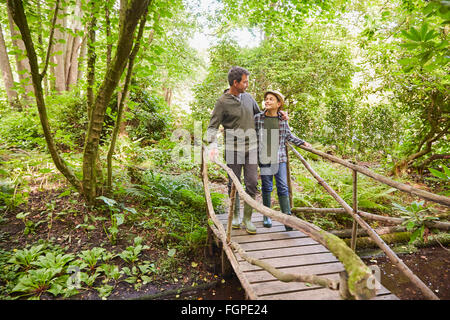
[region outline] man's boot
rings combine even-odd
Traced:
[[[266,193],[264,192],[262,193],[263,205],[269,208],[271,207],[271,193]],[[263,226],[267,228],[271,228],[272,226],[272,222],[270,218],[271,217],[263,216]]]
[[[232,222],[232,228],[235,229],[239,229],[240,227],[240,204],[239,195],[236,191],[235,202],[235,207]]]
[[[252,234],[256,234],[256,228],[251,221],[252,213],[253,208],[249,205],[246,203],[244,203],[244,210],[243,223],[247,233]]]
[[[279,196],[279,201],[281,212],[282,212],[288,215],[291,215],[291,211],[290,206],[289,196]],[[290,231],[294,228],[285,225],[285,227],[286,231]]]

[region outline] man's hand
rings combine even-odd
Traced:
[[[208,151],[209,160],[211,161],[215,161],[217,160],[218,152],[218,148],[215,146],[213,146],[209,148]]]
[[[310,148],[313,146],[309,143],[305,141],[302,145],[303,146]]]

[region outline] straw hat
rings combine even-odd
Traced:
[[[266,97],[268,93],[272,94],[276,96],[279,102],[281,102],[280,108],[282,108],[284,104],[284,97],[279,91],[275,90],[267,90],[264,94],[264,100]]]

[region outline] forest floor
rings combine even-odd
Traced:
[[[14,252],[34,245],[39,241],[48,245],[49,251],[73,255],[78,258],[81,252],[95,248],[102,248],[112,256],[104,264],[117,266],[119,270],[138,268],[147,263],[152,265],[153,270],[146,279],[141,273],[130,282],[131,277],[108,275],[105,270],[99,272],[95,281],[90,286],[83,285],[75,295],[71,295],[69,299],[91,300],[106,299],[192,299],[200,300],[229,299],[245,299],[245,294],[236,278],[223,279],[220,275],[220,266],[206,259],[203,248],[197,248],[187,253],[177,252],[174,256],[162,239],[159,230],[142,228],[132,221],[120,225],[117,241],[111,242],[104,227],[110,214],[91,210],[85,206],[81,196],[67,192],[69,186],[49,181],[37,180],[30,183],[26,202],[13,209],[2,212],[0,216],[0,262],[8,260]],[[413,253],[400,255],[406,264],[442,299],[450,299],[449,265],[450,255],[448,250],[440,247],[421,248]],[[376,263],[382,271],[382,284],[401,299],[424,299],[421,295],[392,265],[384,256],[374,255],[363,259],[368,264]],[[142,238],[145,246],[139,254],[139,259],[134,262],[126,262],[120,255],[133,245],[133,240],[137,237]],[[16,297],[20,294],[7,292],[8,279],[4,278],[0,269],[0,299]],[[212,191],[227,195],[226,181],[216,181],[211,183]],[[55,296],[44,290],[39,295],[40,299],[65,299],[60,295]],[[21,218],[17,218],[20,213],[26,214]],[[126,203],[131,209],[134,203]],[[296,182],[293,187],[300,189]]]
[[[28,203],[14,210],[6,211],[0,224],[0,250],[12,252],[31,246],[42,240],[58,252],[62,249],[65,254],[72,254],[76,255],[83,251],[98,247],[104,248],[107,252],[116,254],[107,264],[116,265],[120,268],[133,266],[117,256],[133,243],[133,239],[137,236],[145,239],[143,244],[149,246],[139,254],[139,262],[149,262],[155,265],[155,270],[149,283],[144,284],[141,279],[132,284],[128,283],[122,278],[116,281],[107,281],[113,287],[108,299],[138,299],[146,296],[148,300],[153,297],[164,297],[165,291],[172,292],[169,297],[176,298],[177,290],[181,291],[187,288],[204,287],[211,287],[223,280],[205,264],[202,250],[193,251],[189,256],[178,254],[172,260],[168,255],[168,249],[160,244],[160,240],[155,237],[150,231],[124,225],[120,226],[119,236],[116,243],[112,244],[105,235],[101,221],[89,222],[94,227],[91,231],[79,226],[86,225],[85,217],[94,213],[89,211],[80,197],[59,197],[64,189],[59,190],[39,191],[29,193]],[[102,298],[98,290],[108,279],[99,276],[92,287],[79,289],[80,294],[72,295],[69,299],[95,300]],[[16,218],[18,212],[29,212],[26,222]],[[40,295],[40,299],[62,299],[62,297],[55,298],[52,294],[45,292]],[[51,211],[53,215],[50,221],[48,214],[49,212],[48,204],[52,204]],[[5,279],[0,278],[0,287],[5,284]],[[25,222],[29,225],[29,232],[25,232]],[[139,288],[134,288],[137,282]]]

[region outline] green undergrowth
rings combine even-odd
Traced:
[[[406,212],[399,212],[399,206],[409,207],[415,203],[408,195],[396,189],[375,180],[362,174],[357,174],[357,193],[358,209],[372,213],[390,216],[411,218],[415,216],[413,213]],[[291,175],[294,182],[294,190],[293,199],[294,207],[335,208],[340,208],[340,205],[318,182],[295,156],[291,154]],[[323,160],[316,156],[302,151],[307,161],[316,173],[348,204],[352,207],[353,203],[353,178],[351,170],[338,164]],[[326,230],[347,228],[351,227],[352,222],[352,218],[345,214],[308,214],[298,213],[298,216],[313,223]],[[429,215],[433,215],[435,204],[429,203],[422,209]],[[374,166],[368,169],[380,174],[385,174],[382,169],[374,164]],[[380,224],[375,221],[369,221],[375,227]]]

